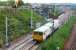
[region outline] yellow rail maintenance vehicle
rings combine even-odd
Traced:
[[[52,31],[53,23],[51,22],[49,22],[47,23],[42,26],[38,28],[33,31],[32,36],[33,40],[38,41],[36,42],[41,42],[45,40],[46,40],[46,39],[48,36],[49,35],[53,32]]]

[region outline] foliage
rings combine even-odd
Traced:
[[[0,45],[3,45],[5,42],[5,19],[7,15],[8,19],[8,33],[9,41],[12,40],[13,40],[23,35],[26,35],[29,31],[30,33],[30,24],[29,26],[30,22],[31,12],[30,11],[32,10],[28,9],[16,9],[10,8],[12,9],[5,8],[7,9],[4,8],[2,9],[0,9]],[[35,13],[33,11],[33,17],[32,15],[33,22],[42,22],[42,20],[43,18]]]
[[[76,20],[76,17],[75,16],[71,16],[73,17],[69,20],[69,22],[65,24],[60,28],[47,40],[43,43],[42,43],[40,48],[38,49],[41,50],[39,49],[44,50],[58,50],[55,48],[60,47],[61,50],[64,46],[64,41],[69,37],[71,29],[73,25]]]
[[[9,1],[11,0],[7,1],[3,2],[5,1],[0,1],[0,6],[9,6],[14,5],[15,1],[14,3],[14,0]]]
[[[63,13],[63,12],[59,6],[60,5],[51,5],[51,7],[52,7],[50,12],[49,13],[50,18],[54,18],[54,19],[58,18],[59,15]]]
[[[0,1],[0,5],[3,6],[11,6],[15,5],[15,0],[9,0],[7,1],[3,2],[5,1]],[[18,4],[18,6],[20,6],[24,4],[22,0],[20,0]]]

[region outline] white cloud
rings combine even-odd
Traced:
[[[1,1],[8,1],[6,0],[0,0]]]
[[[26,3],[76,3],[76,0],[22,0]]]
[[[22,0],[26,3],[76,3],[76,0]],[[1,1],[8,1],[6,0],[0,0]]]

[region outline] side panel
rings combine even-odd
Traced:
[[[54,21],[54,29],[57,29],[58,28],[60,24],[59,25],[59,21],[60,20],[56,19]]]
[[[43,35],[43,39],[45,40],[52,32],[52,28],[50,28],[46,30]]]

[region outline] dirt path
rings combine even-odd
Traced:
[[[71,34],[69,38],[64,45],[64,50],[76,50],[76,24],[74,24]]]

